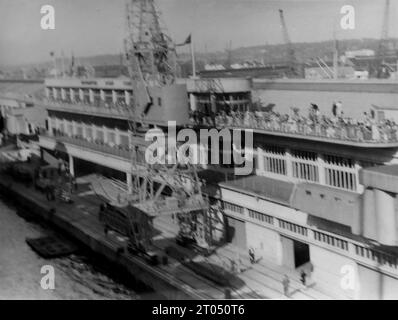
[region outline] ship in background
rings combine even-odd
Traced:
[[[216,212],[204,216],[208,221],[200,225],[203,242],[234,248],[238,252],[247,252],[251,247],[264,265],[271,262],[278,265],[280,277],[286,272],[294,274],[307,273],[313,287],[336,297],[352,299],[360,298],[391,299],[398,297],[397,174],[398,128],[397,83],[391,80],[357,81],[353,80],[263,79],[193,77],[189,79],[178,79],[175,75],[175,46],[158,25],[154,1],[131,0],[132,6],[128,11],[129,34],[125,45],[129,78],[53,78],[45,80],[44,96],[30,100],[47,110],[46,126],[38,141],[43,155],[61,158],[66,162],[72,176],[100,173],[120,181],[127,194],[133,194],[137,182],[135,169],[147,146],[143,135],[149,129],[157,128],[166,130],[168,121],[175,121],[178,130],[188,127],[198,130],[202,128],[254,129],[254,147],[249,151],[254,157],[254,170],[250,176],[233,176],[234,165],[205,166],[196,169],[199,176],[207,182],[200,187]],[[333,115],[332,105],[342,100],[344,114]],[[353,277],[349,285],[342,285],[342,280],[348,271]],[[136,20],[141,5],[148,6],[140,20]],[[208,150],[203,150],[201,157],[208,157]],[[165,176],[173,175],[173,171],[166,171]]]

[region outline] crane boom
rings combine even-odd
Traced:
[[[386,0],[384,9],[381,34],[377,51],[377,60],[376,67],[377,77],[380,78],[384,77],[383,65],[387,62],[385,60],[388,54],[389,48],[389,41],[388,37],[389,29],[389,16],[390,4],[390,0]]]
[[[281,26],[284,40],[284,42],[287,46],[288,61],[289,63],[290,68],[295,71],[296,67],[296,62],[295,52],[289,36],[288,30],[286,24],[283,11],[282,9],[279,9],[279,13]]]

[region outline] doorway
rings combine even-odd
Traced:
[[[286,236],[281,236],[283,256],[283,265],[284,265],[290,268],[295,269],[305,264],[310,261],[310,254],[309,245],[305,243],[285,237]]]
[[[294,256],[295,268],[297,268],[310,261],[310,258],[309,245],[305,243],[299,241],[293,240],[294,246]]]

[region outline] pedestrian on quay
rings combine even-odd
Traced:
[[[306,287],[306,281],[307,275],[305,271],[303,270],[302,269],[300,276],[300,280],[304,287]]]
[[[287,297],[289,297],[289,289],[290,281],[289,277],[285,274],[283,280],[282,280],[284,295]]]
[[[251,246],[251,248],[249,248],[249,256],[251,264],[254,264],[255,262],[255,257],[254,250]]]

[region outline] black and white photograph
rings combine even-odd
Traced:
[[[148,316],[242,316],[249,313],[248,300],[279,300],[284,304],[299,300],[398,300],[398,0],[0,0],[0,300],[151,300]],[[195,300],[195,307],[184,306],[186,300]]]

